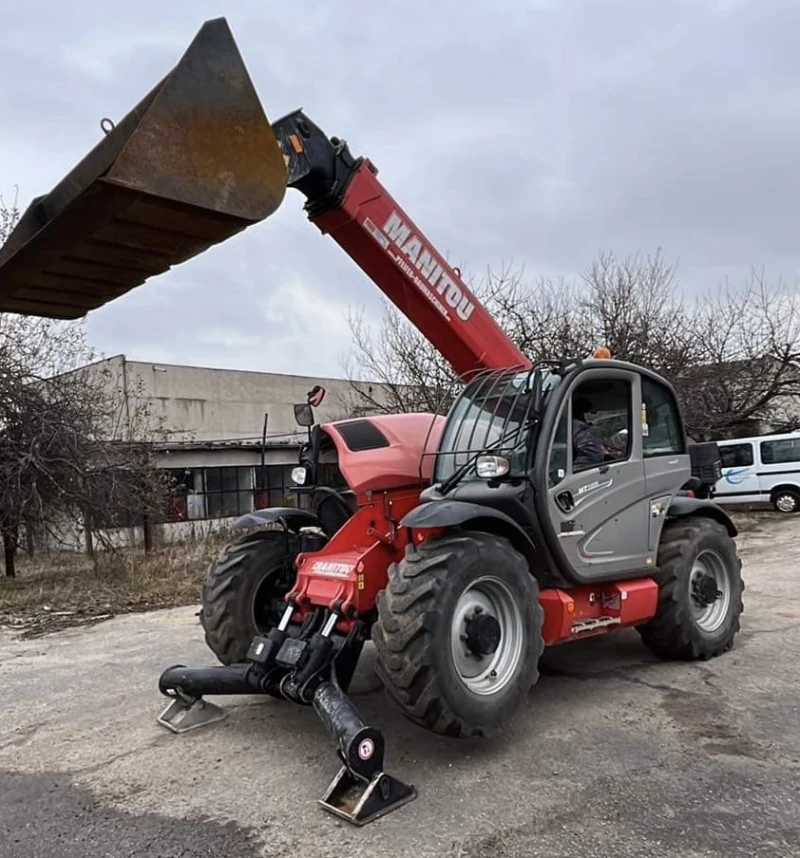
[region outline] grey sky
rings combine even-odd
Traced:
[[[407,2],[294,0],[290,5],[241,0],[223,7],[269,117],[275,118],[301,105],[329,134],[347,138],[354,152],[373,159],[385,184],[441,251],[479,273],[488,265],[524,264],[528,276],[575,274],[602,248],[622,253],[663,249],[668,258],[679,260],[680,280],[688,292],[743,278],[753,264],[795,283],[800,265],[796,210],[800,199],[800,61],[795,41],[800,28],[800,4],[794,0],[526,0]],[[130,358],[311,374],[341,374],[339,355],[348,349],[347,306],[379,307],[379,292],[333,242],[305,221],[301,196],[291,191],[278,215],[89,316],[91,342],[107,354],[125,352]],[[118,3],[31,1],[4,5],[0,40],[0,190],[7,198],[19,184],[21,204],[46,191],[98,141],[102,116],[118,119],[178,60],[204,19],[219,16],[224,4],[190,1]]]

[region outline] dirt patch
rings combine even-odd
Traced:
[[[758,507],[743,506],[742,508],[735,511],[729,508],[726,510],[731,517],[741,533],[748,533],[760,531],[765,525],[774,525],[779,521],[783,520],[779,514],[771,510]]]
[[[0,578],[0,626],[26,638],[38,636],[69,627],[90,625],[119,614],[195,604],[199,602],[202,587],[210,562],[227,540],[221,537],[188,544],[168,546],[146,554],[139,550],[129,550],[98,554],[95,561],[86,555],[62,553],[39,556],[33,560],[20,558],[16,579]]]

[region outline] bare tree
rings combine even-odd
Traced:
[[[698,437],[715,440],[756,432],[765,424],[775,431],[793,431],[800,426],[800,299],[796,291],[781,281],[769,284],[763,274],[753,272],[743,288],[736,290],[727,285],[699,299],[693,329],[700,352],[696,359],[677,376],[676,385],[683,401],[687,422]]]
[[[587,293],[582,303],[583,315],[590,329],[592,346],[604,345],[616,356],[637,364],[657,370],[666,376],[676,376],[701,359],[702,351],[693,330],[692,312],[678,290],[674,265],[667,263],[659,250],[653,255],[642,258],[638,255],[620,258],[609,252],[601,252],[581,277],[587,288]]]
[[[163,490],[159,473],[154,466],[152,442],[158,439],[159,430],[139,403],[132,407],[124,391],[101,362],[86,368],[97,357],[87,345],[81,322],[62,322],[4,313],[0,317],[0,526],[7,577],[15,575],[15,559],[21,533],[58,536],[65,523],[83,519],[90,527],[116,519],[146,516],[160,504]],[[0,203],[0,238],[6,239],[19,214],[17,207]]]
[[[346,376],[350,381],[350,393],[347,408],[350,414],[379,413],[436,412],[442,398],[452,386],[454,373],[445,360],[413,325],[393,306],[385,305],[376,332],[365,320],[363,311],[351,313],[349,319],[353,340],[351,353],[345,357],[343,366]]]
[[[532,360],[555,359],[590,353],[594,343],[592,325],[587,316],[584,293],[579,284],[571,283],[563,279],[557,280],[542,278],[527,286],[523,281],[522,273],[506,268],[497,274],[489,270],[486,275],[485,293],[488,308],[500,325],[523,352]]]
[[[621,257],[602,251],[575,281],[542,279],[525,284],[521,272],[506,268],[497,273],[489,271],[476,292],[503,329],[531,360],[584,356],[600,345],[608,347],[616,357],[657,370],[674,384],[681,399],[690,435],[699,439],[717,439],[761,425],[790,430],[800,425],[798,362],[800,355],[800,304],[796,292],[780,283],[770,287],[763,277],[754,276],[740,291],[726,288],[693,301],[682,297],[674,265],[665,260],[660,250],[651,255]],[[384,411],[433,410],[442,392],[453,382],[453,374],[446,362],[400,313],[388,306],[375,331],[358,314],[350,318],[354,341],[346,366],[348,376],[380,382],[389,393],[384,403],[377,400],[385,393],[376,387],[371,400],[360,404]]]

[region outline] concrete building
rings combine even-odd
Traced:
[[[121,395],[123,420],[115,419],[113,424],[121,428],[125,418],[141,421],[143,414],[164,440],[157,444],[157,464],[171,476],[175,488],[163,516],[156,526],[156,538],[165,541],[202,536],[232,521],[237,516],[257,508],[297,504],[297,495],[290,491],[292,468],[297,464],[299,447],[307,437],[307,429],[296,425],[293,405],[306,402],[308,392],[318,384],[325,388],[326,396],[314,413],[319,423],[366,413],[358,388],[377,401],[386,401],[380,385],[335,379],[133,361],[119,354],[76,371],[97,373]],[[83,525],[77,522],[63,533],[62,544],[78,549],[86,545]],[[139,542],[144,537],[140,527],[129,527],[112,534],[114,542]]]

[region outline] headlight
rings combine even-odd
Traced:
[[[505,457],[497,456],[485,455],[477,458],[475,466],[477,476],[482,479],[490,479],[506,475],[509,471],[510,467],[509,461]]]
[[[303,466],[299,466],[292,469],[291,478],[294,483],[298,485],[304,485],[306,481],[307,473],[307,468]]]

